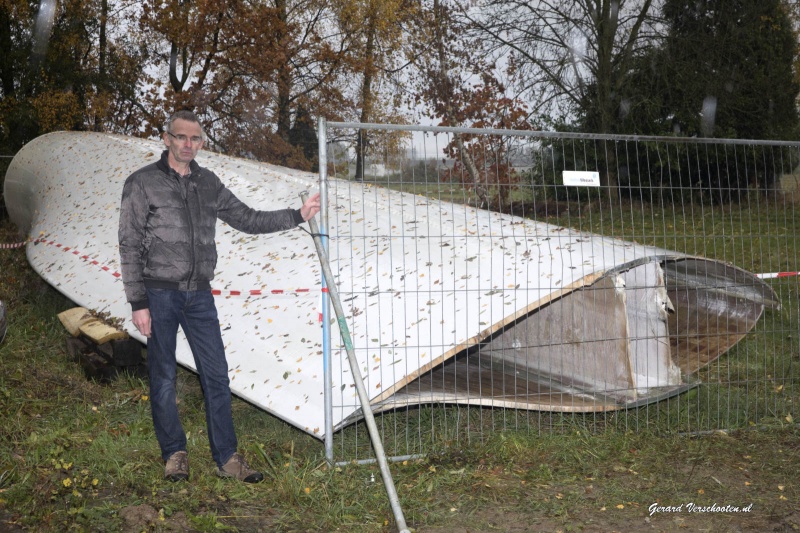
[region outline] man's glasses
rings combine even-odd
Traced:
[[[180,142],[185,143],[188,139],[194,144],[200,144],[204,139],[200,136],[195,136],[189,137],[184,134],[174,134],[168,131],[167,130],[168,135]]]

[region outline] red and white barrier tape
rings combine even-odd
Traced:
[[[782,278],[789,277],[800,276],[800,272],[779,272],[775,273],[769,273],[755,274],[757,278],[763,279],[767,279]]]
[[[248,291],[230,290],[225,291],[217,289],[212,289],[212,294],[216,296],[257,296],[276,295],[285,294],[306,293],[310,292],[311,289],[303,288],[289,290],[279,289],[261,290],[263,289],[253,289]]]
[[[240,290],[230,290],[212,289],[212,294],[216,296],[228,297],[235,296],[241,296],[245,297],[290,294],[300,294],[312,292],[310,288],[298,288],[296,289],[262,289]],[[80,251],[63,245],[52,240],[40,239],[31,241],[35,244],[43,244],[55,246],[65,252],[69,252],[90,264],[98,267],[102,270],[110,273],[117,278],[121,278],[121,273],[105,265],[100,264],[97,260],[93,260],[87,255],[81,255]]]
[[[93,260],[87,255],[81,255],[80,251],[67,246],[65,246],[52,240],[49,241],[45,239],[38,239],[31,241],[36,245],[42,244],[51,245],[61,249],[62,251],[67,252],[71,251],[72,255],[79,256],[79,258],[87,262],[92,265],[98,266],[102,270],[109,272],[116,278],[121,278],[121,274],[118,272],[105,265],[101,265],[97,260]]]
[[[1,244],[0,242],[0,249],[15,249],[24,247],[28,242],[32,242],[30,240],[26,240],[26,241],[15,243]]]

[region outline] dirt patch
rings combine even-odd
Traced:
[[[611,451],[605,447],[618,441],[609,441],[598,447],[595,440],[587,440],[586,445],[598,459],[593,461],[580,451],[581,443],[568,452],[548,450],[543,456],[547,463],[515,463],[512,468],[493,469],[491,476],[472,477],[479,482],[452,504],[451,513],[444,521],[440,517],[447,513],[440,507],[437,520],[429,526],[422,524],[415,528],[415,533],[564,532],[683,532],[687,531],[766,532],[800,531],[800,491],[794,480],[798,455],[796,436],[792,432],[756,433],[741,432],[694,439],[674,439],[670,445],[656,439],[649,441],[644,437],[630,437],[623,448]]]
[[[16,524],[16,520],[13,514],[9,512],[5,509],[0,509],[0,531],[7,533],[20,533],[24,531],[24,529]]]
[[[168,531],[191,532],[198,531],[191,527],[184,513],[179,512],[169,517],[162,516],[156,509],[149,505],[136,505],[123,508],[120,512],[120,516],[124,522],[124,526],[123,533],[139,533],[143,531],[149,531],[156,528],[160,531]]]
[[[636,533],[646,531],[669,532],[712,532],[723,531],[731,533],[744,532],[762,533],[800,531],[800,512],[795,511],[785,516],[774,516],[767,509],[753,510],[750,514],[736,513],[688,511],[685,507],[682,512],[655,514],[651,517],[645,508],[643,513],[640,506],[632,512],[617,509],[602,511],[588,507],[574,510],[574,518],[561,521],[522,512],[491,510],[476,510],[467,517],[454,517],[452,524],[439,526],[414,528],[415,533],[494,533],[498,532],[517,533],[580,531],[586,533]]]

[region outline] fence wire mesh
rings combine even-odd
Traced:
[[[358,357],[387,454],[396,458],[453,451],[461,444],[504,430],[529,434],[573,430],[604,431],[700,432],[791,422],[797,396],[798,320],[797,285],[799,221],[796,212],[800,182],[800,143],[412,127],[321,122],[323,181],[329,253]],[[346,367],[341,339],[332,327],[332,411],[335,428],[332,447],[336,461],[371,460],[372,451]],[[564,171],[577,171],[596,186],[565,186]]]

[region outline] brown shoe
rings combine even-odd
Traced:
[[[234,453],[226,463],[216,471],[220,477],[227,478],[234,478],[247,483],[257,483],[263,481],[263,474],[250,468],[242,455],[238,453]]]
[[[178,451],[171,455],[166,462],[165,469],[165,479],[174,482],[188,480],[189,476],[188,453],[185,451]]]

